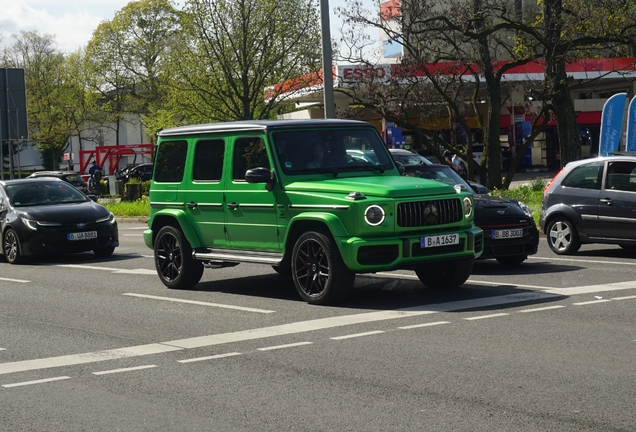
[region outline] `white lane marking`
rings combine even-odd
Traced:
[[[222,354],[209,356],[196,358],[182,360],[178,360],[177,362],[182,363],[188,363],[202,361],[217,359],[235,356],[241,355],[241,353],[237,352],[230,352],[232,353],[228,353]]]
[[[124,293],[121,295],[158,300],[191,304],[223,308],[244,311],[260,313],[266,314],[271,313],[275,313],[275,311],[267,310],[245,307],[213,303],[198,301],[181,299],[164,297],[160,296],[148,295],[132,293]]]
[[[400,329],[412,329],[424,327],[441,325],[444,324],[448,324],[451,322],[445,321],[436,321],[438,322],[433,322],[418,324],[405,326],[397,327]]]
[[[510,286],[522,288],[529,288],[542,290],[546,290],[551,289],[551,287],[531,285],[526,285],[514,283],[505,283],[484,281],[472,279],[468,279],[465,283],[470,283],[493,286]],[[379,277],[383,278],[388,277],[400,279],[409,279],[418,280],[418,276],[399,273],[392,273],[380,272],[373,274],[365,274],[362,276],[373,277]]]
[[[142,269],[123,269],[106,267],[94,266],[83,265],[65,264],[58,264],[54,266],[69,268],[76,268],[86,270],[94,270],[109,271],[116,274],[137,274],[156,275],[156,270]]]
[[[464,318],[464,320],[476,320],[492,318],[506,316],[510,315],[507,313],[496,313],[498,314],[493,314],[477,316],[473,317]]]
[[[623,300],[632,299],[636,299],[636,295],[633,296],[617,297],[610,298],[613,300]]]
[[[134,357],[162,353],[181,350],[181,348],[154,343],[152,344],[144,345],[108,350],[70,355],[5,363],[0,363],[0,375],[17,372],[36,370],[65,366],[93,363],[102,361]]]
[[[103,371],[93,372],[94,375],[104,375],[109,374],[126,372],[153,368],[158,367],[155,365],[146,365],[142,366],[132,367],[126,368],[122,368],[110,370]]]
[[[554,257],[546,258],[532,256],[528,256],[529,259],[537,260],[552,261],[563,261],[576,262],[589,263],[606,264],[629,265],[631,266],[636,265],[636,263],[632,262],[622,262],[610,261],[594,260],[590,260],[571,258],[558,258]]]
[[[518,311],[518,312],[523,313],[527,313],[543,311],[557,309],[561,308],[565,308],[565,306],[561,305],[554,305],[556,306],[540,307],[542,308],[527,309]]]
[[[65,376],[59,376],[61,377],[57,377],[51,378],[38,380],[23,382],[2,385],[2,387],[8,388],[15,387],[30,385],[50,382],[68,379],[72,378],[71,377]]]
[[[628,281],[622,282],[608,284],[593,285],[568,288],[555,288],[543,290],[544,292],[552,294],[563,295],[586,294],[602,292],[636,289],[636,281]]]
[[[265,338],[300,333],[364,323],[411,317],[416,316],[474,308],[512,304],[520,302],[533,301],[557,297],[553,295],[537,292],[515,294],[412,307],[396,310],[382,311],[312,320],[235,332],[196,337],[152,344],[95,352],[31,360],[27,360],[5,363],[0,363],[0,375],[24,371],[97,362],[107,360],[161,353],[183,349],[197,348]]]
[[[3,351],[7,349],[5,348],[1,348],[0,346],[0,351]]]
[[[23,280],[7,278],[0,278],[0,281],[16,282],[19,283],[28,283],[32,281],[27,280]]]
[[[385,333],[385,331],[378,330],[376,331],[372,331],[360,333],[345,335],[336,337],[332,337],[329,339],[336,340],[340,340],[354,338],[361,337],[378,334]]]
[[[294,347],[308,345],[313,344],[313,342],[306,341],[306,342],[291,343],[289,344],[273,346],[258,348],[256,349],[259,351],[266,351],[275,350]]]
[[[602,300],[597,300],[582,302],[572,303],[573,305],[577,305],[577,306],[581,305],[585,305],[601,303],[609,302],[612,300],[606,299],[600,299]]]

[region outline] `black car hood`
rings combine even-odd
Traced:
[[[515,200],[499,197],[487,195],[474,195],[475,209],[475,218],[480,220],[486,218],[491,218],[494,216],[501,217],[520,216],[527,220],[528,217]]]
[[[66,223],[73,222],[87,222],[96,220],[107,216],[109,212],[106,208],[99,204],[92,201],[86,201],[88,202],[63,204],[42,205],[26,207],[17,207],[16,211],[31,219],[41,221]]]

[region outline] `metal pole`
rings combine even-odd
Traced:
[[[324,113],[325,118],[335,118],[335,114],[332,65],[332,55],[330,31],[329,5],[327,0],[320,0],[321,22],[322,43],[323,85]]]

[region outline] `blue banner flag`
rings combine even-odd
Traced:
[[[605,103],[602,111],[599,150],[599,156],[606,156],[611,152],[619,151],[618,150],[622,128],[626,98],[626,93],[617,93],[609,98]]]
[[[631,100],[628,109],[627,134],[627,151],[636,152],[636,95]]]

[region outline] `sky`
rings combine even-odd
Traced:
[[[117,12],[131,0],[1,0],[0,13],[0,44],[10,44],[12,40],[11,35],[18,34],[22,31],[36,31],[40,33],[54,35],[58,50],[66,52],[72,52],[86,45],[100,22],[112,19]],[[336,29],[341,25],[332,10],[336,7],[345,5],[346,0],[329,0],[329,8],[331,12],[331,27],[332,39],[338,35]],[[373,0],[365,0],[371,8]]]

